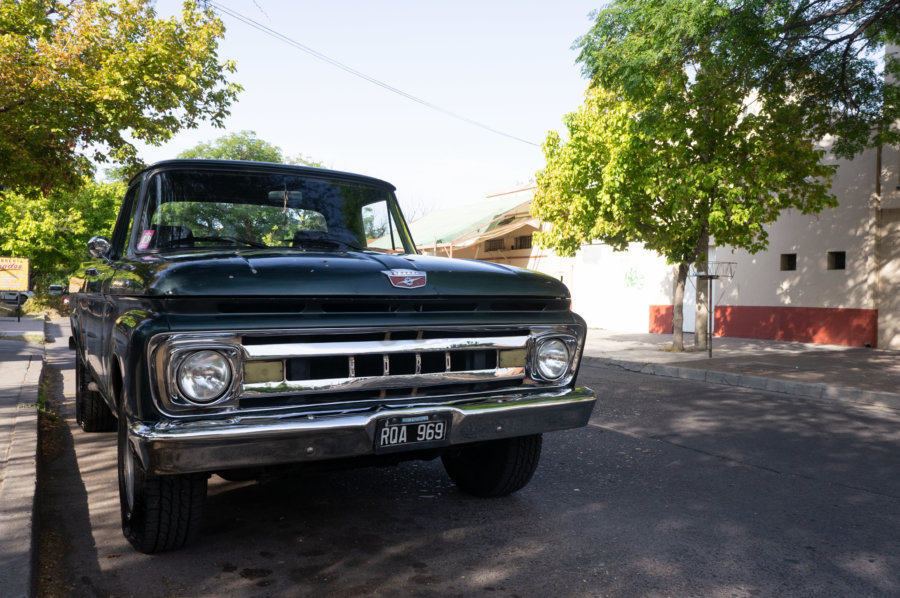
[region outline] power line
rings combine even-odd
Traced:
[[[348,73],[421,105],[451,117],[488,131],[531,146],[540,147],[538,144],[504,132],[464,116],[448,110],[406,92],[359,71],[260,23],[214,1],[208,1],[208,5],[218,12],[229,16],[255,29]]]

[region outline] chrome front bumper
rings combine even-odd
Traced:
[[[496,396],[467,404],[390,408],[375,412],[342,414],[269,417],[238,416],[224,419],[154,423],[150,426],[136,421],[129,426],[129,439],[146,470],[159,474],[189,473],[365,456],[374,454],[376,421],[388,417],[425,415],[441,411],[451,415],[449,446],[580,427],[587,424],[596,400],[593,391],[587,388],[576,388],[551,393]]]

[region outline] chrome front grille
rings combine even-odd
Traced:
[[[518,385],[525,376],[526,353],[529,335],[522,331],[490,332],[465,336],[435,337],[434,331],[412,331],[384,332],[378,340],[367,334],[360,341],[344,340],[336,342],[320,337],[262,344],[251,341],[242,345],[245,354],[243,383],[240,390],[241,408],[251,407],[254,398],[294,395],[365,392],[372,398],[384,397],[401,388],[414,397],[429,388],[448,385],[507,382],[511,386]]]
[[[575,374],[584,334],[582,327],[570,324],[550,325],[535,324],[515,327],[483,326],[439,326],[415,328],[328,328],[160,333],[149,342],[148,359],[154,385],[153,394],[161,412],[173,417],[191,417],[199,412],[210,413],[248,412],[266,410],[366,410],[385,404],[402,404],[411,399],[418,403],[474,400],[483,393],[568,386]],[[231,381],[226,393],[206,405],[191,401],[179,387],[179,365],[191,352],[212,350],[224,356],[230,364]],[[556,380],[543,379],[535,368],[535,350],[548,338],[561,339],[569,345],[572,357],[567,374]]]

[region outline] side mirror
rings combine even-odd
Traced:
[[[111,245],[110,241],[101,236],[94,236],[89,241],[87,245],[88,251],[92,257],[107,260]]]

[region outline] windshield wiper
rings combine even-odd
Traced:
[[[201,236],[201,237],[192,237],[193,242],[213,242],[226,241],[236,245],[245,245],[257,248],[268,248],[269,246],[263,243],[234,236]]]

